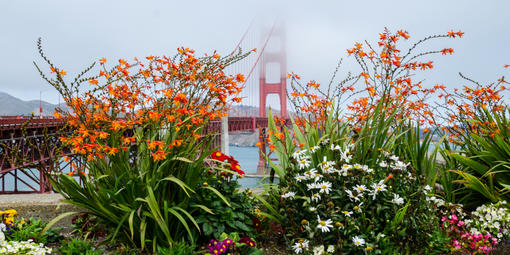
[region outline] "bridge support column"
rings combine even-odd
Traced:
[[[229,155],[229,140],[228,131],[229,133],[228,126],[228,116],[224,116],[226,117],[222,117],[221,122],[221,152],[226,155]]]
[[[257,169],[257,175],[263,175],[268,174],[267,164],[266,160],[263,154],[263,152],[266,152],[266,143],[265,145],[266,129],[264,128],[259,128],[259,141],[261,144],[259,152],[259,161]]]

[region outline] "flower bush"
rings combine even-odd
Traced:
[[[0,254],[10,255],[27,254],[38,255],[51,254],[53,249],[42,246],[44,244],[37,244],[30,240],[26,241],[0,241]]]
[[[421,186],[410,166],[391,153],[381,150],[378,160],[369,165],[361,165],[352,160],[353,147],[349,145],[342,147],[326,139],[314,146],[295,151],[292,155],[291,165],[288,170],[285,184],[281,186],[283,202],[281,204],[285,218],[284,226],[289,239],[293,240],[293,248],[296,253],[308,251],[317,254],[340,252],[347,253],[379,252],[398,251],[439,248],[423,233],[432,233],[439,230],[425,222],[435,221],[431,204],[427,202],[426,195],[431,189]]]
[[[215,214],[204,205],[192,203],[192,197],[196,194],[195,187],[202,182],[202,178],[209,169],[206,162],[213,149],[211,144],[215,135],[205,130],[207,123],[225,115],[231,100],[241,100],[237,96],[242,88],[237,84],[245,80],[242,75],[226,75],[223,71],[225,67],[243,58],[246,54],[237,53],[221,58],[216,52],[210,56],[196,57],[191,49],[179,48],[176,57],[147,56],[143,61],[136,58],[132,61],[121,59],[111,67],[107,67],[106,59],[99,59],[100,67],[95,75],[84,77],[94,68],[95,62],[73,80],[66,80],[66,72],[56,66],[44,55],[39,41],[38,45],[41,57],[46,61],[54,78],[50,78],[36,65],[43,78],[63,96],[70,111],[58,110],[55,116],[66,118],[70,132],[64,133],[60,139],[65,147],[71,150],[74,156],[62,158],[70,164],[72,171],[49,176],[53,188],[65,197],[67,202],[94,216],[105,226],[109,241],[121,239],[123,244],[154,252],[160,248],[171,248],[173,244],[184,239],[192,243],[196,241],[193,230],[202,231],[193,215],[200,211]],[[207,191],[224,201],[223,195],[213,187],[208,187]]]
[[[0,211],[0,241],[4,241],[6,238],[6,234],[10,234],[15,225],[14,220],[14,218],[17,214],[16,210],[11,209],[4,211]]]
[[[205,241],[212,239],[210,238],[218,239],[223,232],[230,233],[235,232],[244,235],[252,235],[255,231],[252,219],[254,219],[253,210],[253,202],[247,191],[241,192],[236,176],[242,177],[245,173],[241,169],[238,161],[231,156],[228,156],[218,151],[214,151],[211,157],[213,160],[211,169],[206,173],[204,173],[203,181],[195,188],[196,194],[191,202],[203,205],[209,208],[215,214],[203,213],[196,216],[196,220],[203,232],[200,238]],[[217,194],[212,194],[208,189],[212,187],[224,195],[224,201],[219,200]],[[223,169],[231,170],[233,172],[228,172]]]
[[[481,254],[479,253],[487,254],[495,249],[493,248],[501,241],[496,237],[476,224],[470,224],[474,221],[477,222],[485,219],[481,219],[479,214],[473,213],[470,218],[468,214],[464,212],[461,205],[451,206],[451,208],[441,219],[441,225],[447,235],[451,238],[446,244],[451,248],[451,252],[467,252],[473,254]]]
[[[294,119],[292,132],[271,116],[267,140],[271,152],[277,155],[280,165],[267,161],[280,177],[281,200],[267,208],[280,209],[274,216],[280,220],[295,252],[312,252],[316,254],[339,252],[357,254],[368,252],[387,253],[440,253],[445,251],[445,243],[448,238],[438,225],[429,222],[440,222],[433,209],[440,201],[434,194],[433,188],[437,174],[436,153],[429,154],[431,146],[431,134],[427,135],[422,143],[421,132],[428,132],[435,121],[432,109],[427,100],[436,93],[445,90],[445,86],[437,84],[429,88],[425,87],[422,81],[413,81],[416,71],[425,71],[434,67],[433,62],[421,59],[431,54],[452,54],[454,50],[450,48],[413,54],[419,45],[432,39],[463,37],[461,31],[426,37],[405,50],[398,49],[398,44],[411,38],[406,31],[400,30],[395,33],[386,30],[379,35],[378,48],[368,43],[356,43],[354,48],[348,49],[348,54],[354,57],[362,69],[359,75],[349,76],[332,88],[332,81],[326,91],[322,89],[315,80],[301,85],[299,75],[290,74],[292,89],[291,100],[298,112]],[[347,102],[348,114],[340,115],[341,106]],[[353,86],[360,80],[362,84],[360,89]]]
[[[488,233],[502,241],[506,241],[510,240],[510,212],[506,206],[507,201],[502,201],[495,204],[491,204],[483,205],[477,208],[472,214],[472,220],[467,222],[467,225],[476,230],[483,233]]]
[[[231,234],[222,233],[218,239],[219,240],[213,239],[206,245],[210,255],[230,254],[255,255],[259,255],[263,254],[263,249],[258,249],[254,240],[247,236],[240,238],[239,233],[235,232],[229,233]]]

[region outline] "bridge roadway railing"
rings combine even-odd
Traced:
[[[57,160],[55,148],[59,147],[59,140],[55,133],[65,126],[66,122],[64,119],[47,118],[39,119],[31,119],[29,123],[24,123],[31,118],[0,117],[0,194],[11,193],[28,193],[21,191],[17,191],[18,181],[25,184],[31,191],[32,193],[37,192],[42,193],[51,191],[49,184],[45,177],[45,173],[53,170],[54,161]],[[258,128],[260,131],[268,127],[268,119],[264,117],[228,117],[228,132],[245,131],[255,132]],[[216,135],[212,147],[219,147],[221,144],[221,120],[209,121],[203,132],[206,134],[212,134]],[[13,191],[7,191],[5,188],[5,181],[7,176],[13,176],[15,182]],[[39,168],[39,179],[33,177],[26,173],[26,168],[33,168],[37,165]],[[39,186],[30,185],[24,180],[17,175],[19,171],[23,172],[29,178]],[[290,124],[290,120],[286,120],[286,125]],[[14,154],[24,159],[21,161]],[[71,155],[68,150],[65,155]],[[11,149],[16,147],[16,152]]]

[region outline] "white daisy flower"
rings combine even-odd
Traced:
[[[308,178],[306,176],[298,175],[296,175],[295,178],[297,182],[300,182],[305,180]]]
[[[310,166],[311,160],[310,162],[307,158],[303,158],[299,160],[298,163],[299,169],[304,169]]]
[[[314,193],[313,195],[312,193],[311,200],[314,202],[318,202],[321,198],[321,197],[319,193]]]
[[[396,161],[395,163],[391,165],[392,168],[398,170],[404,170],[411,164],[409,163],[405,164],[404,162],[400,161]]]
[[[354,244],[356,245],[354,246],[361,246],[365,244],[365,240],[364,239],[357,236],[354,236],[352,239]]]
[[[365,185],[356,185],[355,188],[358,192],[363,192],[368,191]]]
[[[335,249],[334,245],[328,245],[327,251],[328,253],[332,253],[336,250]]]
[[[318,209],[315,207],[310,207],[307,209],[311,212],[314,212]]]
[[[314,168],[311,169],[305,172],[305,176],[309,179],[314,179],[317,173],[317,170]]]
[[[338,145],[331,144],[330,149],[333,151],[338,150],[336,151],[341,151],[341,147]]]
[[[307,187],[309,191],[313,189],[317,189],[319,186],[318,184],[314,182],[315,183],[311,183],[307,184]]]
[[[299,149],[295,151],[292,155],[293,158],[299,161],[300,160],[302,155],[303,155],[305,151],[303,150],[299,150]]]
[[[303,250],[307,250],[307,249],[309,245],[309,241],[307,240],[301,240],[297,242],[292,246],[292,247],[295,253],[298,254],[302,252]]]
[[[316,182],[320,180],[323,176],[321,174],[317,173],[316,173],[314,177],[314,181]]]
[[[397,156],[393,155],[389,157],[391,158],[390,159],[394,161],[399,161],[399,158]]]
[[[388,167],[388,163],[387,165],[386,161],[383,161],[379,163],[379,166],[383,168],[384,168]]]
[[[354,167],[352,165],[344,164],[341,169],[340,168],[339,174],[343,176],[347,176],[348,171]]]
[[[380,183],[375,184],[377,183],[372,184],[371,186],[373,190],[371,193],[371,194],[374,200],[375,199],[378,192],[386,191],[386,187],[388,187],[384,184],[384,180],[382,180],[378,182]]]
[[[351,216],[353,212],[349,211],[343,211],[344,216],[349,217]]]
[[[315,147],[310,148],[310,152],[313,153],[314,153],[321,147],[317,146],[313,146]]]
[[[329,232],[331,227],[333,227],[332,222],[332,220],[330,219],[325,220],[325,221],[320,219],[319,215],[317,215],[318,219],[318,223],[317,228],[321,229],[322,232]]]
[[[359,201],[360,199],[359,193],[360,194],[359,192],[358,195],[359,196],[354,196],[352,192],[353,191],[347,190],[345,190],[345,191],[348,195],[351,201]]]
[[[399,195],[395,193],[396,194],[393,194],[394,197],[392,201],[391,202],[395,204],[400,205],[404,203],[404,199],[399,196]]]
[[[313,249],[313,254],[316,255],[322,255],[324,251],[324,246],[322,245],[318,245],[320,246],[315,246]]]
[[[432,190],[432,188],[428,185],[427,185],[424,187],[425,193],[430,193]]]
[[[352,158],[352,153],[351,155],[349,149],[344,150],[346,151],[340,151],[341,160],[346,161],[344,162],[349,163]]]
[[[328,195],[331,190],[332,184],[329,182],[323,181],[325,182],[320,183],[319,186],[320,190],[319,191],[320,193],[324,193],[324,191]]]
[[[292,200],[292,198],[293,200],[295,196],[295,192],[288,192],[284,194],[280,197],[284,198],[288,198]]]
[[[361,213],[362,212],[362,208],[363,202],[362,202],[356,206],[355,205],[353,209],[356,210],[356,211]]]

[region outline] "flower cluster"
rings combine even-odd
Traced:
[[[445,216],[441,219],[442,223],[442,226],[451,238],[451,239],[447,244],[451,247],[452,251],[457,251],[466,250],[470,252],[481,252],[487,254],[492,250],[492,247],[498,243],[498,240],[489,233],[483,234],[474,229],[468,232],[466,222],[469,220],[463,220],[459,218],[455,212],[450,215]]]
[[[223,239],[222,241],[218,241],[218,240],[213,239],[208,243],[207,247],[211,255],[224,254],[225,254],[231,250],[235,249],[235,247],[240,247],[245,246],[250,248],[254,248],[256,247],[256,243],[250,237],[246,236],[245,236],[241,238],[240,239],[236,232],[233,236],[234,240],[230,238],[224,238],[224,239],[220,237],[220,240]],[[222,236],[223,237],[227,234],[223,233]]]
[[[472,214],[472,220],[468,222],[469,226],[472,228],[472,232],[475,228],[478,232],[489,233],[501,240],[510,240],[510,211],[503,205],[506,205],[506,201],[501,201],[500,203],[494,204],[483,205],[477,208]]]
[[[441,214],[444,215],[441,219],[441,225],[444,230],[451,239],[447,244],[453,251],[457,251],[477,253],[490,253],[496,245],[508,242],[508,236],[510,223],[509,212],[505,206],[507,202],[503,201],[495,204],[489,204],[480,206],[474,211],[470,213],[466,213],[463,209],[462,205],[448,204],[441,208],[446,208],[446,211],[441,210]]]
[[[413,174],[409,169],[409,164],[402,161],[396,156],[384,150],[379,150],[379,159],[369,165],[355,163],[355,149],[352,144],[344,145],[334,144],[327,141],[323,141],[316,145],[295,151],[291,156],[292,169],[285,178],[289,181],[281,186],[283,203],[289,221],[287,229],[297,239],[292,246],[295,253],[313,252],[315,254],[333,253],[337,250],[354,252],[371,251],[381,247],[385,236],[390,235],[393,239],[396,232],[387,231],[384,227],[397,211],[412,200],[425,202],[425,192],[407,190],[412,187],[419,187]],[[375,208],[384,208],[391,213],[387,214]],[[414,192],[418,195],[410,196]]]
[[[42,255],[47,254],[51,254],[52,250],[51,248],[44,247],[44,244],[37,244],[32,242],[32,239],[27,241],[0,241],[0,253],[7,255],[23,254]]]
[[[224,241],[211,240],[207,246],[211,255],[225,254],[233,243],[233,241],[232,240],[227,238],[228,239],[222,240]]]
[[[211,158],[215,160],[219,161],[223,163],[228,163],[230,166],[230,170],[234,171],[235,172],[239,175],[241,176],[245,175],[245,173],[243,170],[242,171],[239,162],[232,157],[224,154],[219,151],[216,151],[211,154]]]
[[[143,59],[134,58],[132,61],[121,59],[114,61],[112,66],[108,66],[105,58],[99,59],[99,72],[88,78],[82,77],[91,70],[94,64],[72,82],[67,82],[64,71],[51,63],[43,54],[38,41],[41,55],[50,65],[50,71],[57,77],[46,80],[61,93],[70,111],[58,110],[54,116],[58,118],[65,118],[74,132],[60,138],[64,145],[71,149],[73,153],[84,156],[90,161],[96,158],[113,157],[127,151],[134,143],[147,145],[155,162],[163,160],[175,149],[190,143],[196,143],[204,134],[202,129],[209,121],[225,116],[232,101],[239,102],[244,78],[242,74],[228,75],[223,72],[224,68],[248,55],[241,52],[222,57],[215,53],[211,56],[196,56],[194,51],[187,48],[179,48],[175,57],[160,56],[148,56]],[[172,140],[166,141],[138,139],[132,134],[134,129],[148,127],[173,130]],[[89,89],[81,89],[85,82]],[[45,73],[38,66],[40,73]]]
[[[8,234],[10,229],[14,227],[14,218],[17,214],[16,210],[12,209],[4,211],[0,211],[0,241],[4,241],[5,239],[5,235],[7,232]]]

